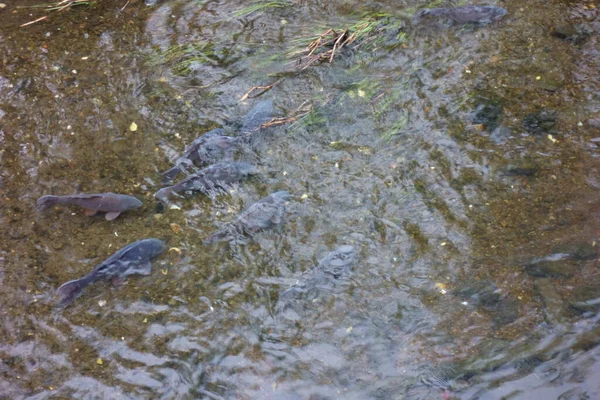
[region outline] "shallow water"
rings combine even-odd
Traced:
[[[179,0],[146,7],[142,1],[104,1],[92,7],[73,7],[27,27],[18,26],[46,14],[35,9],[0,8],[0,38],[0,221],[0,397],[14,399],[78,398],[247,399],[569,399],[600,398],[600,306],[600,279],[597,246],[600,224],[599,180],[600,104],[599,4],[575,1],[497,2],[509,12],[501,22],[481,27],[438,24],[412,25],[410,16],[427,2],[288,2],[246,14],[243,2]],[[235,136],[252,105],[272,98],[279,117],[299,118],[254,133],[235,158],[259,166],[260,177],[240,184],[225,195],[176,198],[175,207],[160,207],[152,195],[161,187],[161,175],[197,136],[219,126]],[[82,276],[125,244],[147,237],[166,239],[171,250],[153,262],[152,276],[130,278],[123,288],[101,283],[92,286],[69,308],[58,310],[55,290],[64,282]],[[247,244],[205,246],[202,241],[260,198],[278,190],[293,192],[282,228],[262,233]],[[108,192],[135,195],[145,204],[109,222],[100,217],[87,217],[74,207],[36,212],[35,201],[41,195]],[[298,71],[297,51],[325,30],[361,26],[365,13],[377,14],[376,35],[336,53],[335,58]],[[332,251],[348,244],[356,251],[356,261],[341,273],[332,275],[322,261]],[[259,97],[241,98],[254,87],[278,83]],[[306,296],[279,296],[290,288]]]

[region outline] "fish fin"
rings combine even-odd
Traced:
[[[231,229],[223,229],[213,234],[202,242],[206,245],[218,242],[227,241],[231,239],[232,237],[230,230]]]
[[[84,212],[84,215],[88,216],[92,216],[97,214],[97,210],[88,209],[84,209],[83,214]]]
[[[60,302],[61,306],[67,306],[73,303],[76,298],[80,296],[80,295],[83,290],[89,283],[85,278],[69,281],[62,285],[57,289],[57,293],[62,297]]]
[[[105,219],[109,221],[111,221],[117,218],[121,213],[119,212],[107,212],[105,215]]]
[[[163,183],[165,183],[169,182],[173,180],[180,174],[181,170],[180,166],[176,164],[176,166],[167,171],[162,174],[163,176]]]
[[[150,275],[152,271],[152,267],[151,262],[149,259],[148,261],[139,265],[135,268],[135,272],[138,274],[146,276]]]

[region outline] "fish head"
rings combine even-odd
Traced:
[[[167,248],[167,246],[165,242],[159,239],[147,239],[148,245],[149,245],[149,249],[148,253],[150,258],[156,257],[158,255],[164,252]]]
[[[495,11],[494,15],[492,15],[491,19],[492,21],[496,21],[501,19],[505,16],[507,15],[508,11],[505,9],[501,7],[495,7]]]
[[[154,196],[158,200],[165,206],[169,204],[169,196],[172,191],[172,187],[171,186],[160,189],[156,192]]]
[[[127,196],[127,197],[123,202],[123,211],[138,208],[142,206],[143,204],[140,200],[135,197],[131,196]]]

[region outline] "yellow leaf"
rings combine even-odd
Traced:
[[[103,360],[100,358],[98,358],[96,362],[98,365],[102,365],[103,364]]]
[[[137,131],[138,127],[136,123],[134,122],[132,122],[129,128],[130,130],[131,131],[133,132]]]

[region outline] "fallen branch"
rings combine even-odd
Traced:
[[[253,87],[238,100],[241,102],[249,98],[255,98],[265,93],[284,80],[285,79],[281,78],[269,85],[265,86],[255,86]],[[262,90],[261,92],[253,96],[251,96],[252,93],[258,90]]]

